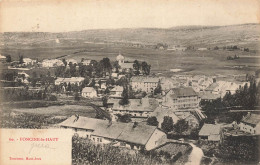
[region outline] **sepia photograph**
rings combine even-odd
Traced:
[[[260,25],[260,0],[107,0],[0,0],[0,165],[128,165],[157,165],[161,164],[170,165],[256,165],[260,163]]]

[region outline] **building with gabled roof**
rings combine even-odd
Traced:
[[[240,130],[245,131],[243,132],[247,132],[251,134],[255,134],[259,135],[260,133],[260,116],[259,114],[249,113],[247,115],[243,117],[239,125]]]
[[[159,106],[159,104],[157,100],[153,98],[144,98],[140,99],[129,99],[129,104],[125,105],[120,105],[120,101],[118,98],[118,101],[114,103],[112,108],[113,114],[129,114],[133,116],[134,117],[150,117],[152,112]]]
[[[145,77],[139,76],[136,76],[132,77],[130,82],[133,90],[136,91],[141,90],[139,91],[144,91],[148,93],[153,93],[154,89],[158,86],[160,79],[157,77]]]
[[[97,97],[97,91],[92,87],[86,87],[84,88],[83,88],[81,93],[82,97],[87,97],[92,98]]]
[[[111,143],[118,146],[125,147],[133,149],[142,149],[150,150],[158,146],[161,139],[165,139],[167,138],[165,133],[156,127],[143,124],[135,123],[121,123],[104,120],[79,116],[75,115],[76,116],[72,116],[58,125],[62,128],[67,129],[71,129],[80,136],[90,139],[95,142],[104,144]]]
[[[66,78],[58,77],[55,81],[55,85],[66,84],[64,83],[68,84],[71,83],[69,84],[74,84],[81,85],[85,78],[83,77],[76,77]]]
[[[199,133],[199,136],[200,140],[205,140],[219,142],[221,139],[221,134],[222,124],[204,124]]]
[[[110,95],[111,93],[110,97],[113,98],[121,98],[122,97],[122,93],[124,89],[123,88],[122,86],[115,86],[114,88],[110,90]]]

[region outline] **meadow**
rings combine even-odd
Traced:
[[[0,49],[1,55],[10,54],[13,60],[17,60],[19,55],[24,55],[22,56],[41,60],[48,58],[72,58],[80,61],[82,58],[94,60],[100,60],[107,56],[111,61],[115,61],[116,57],[119,53],[126,57],[126,61],[132,61],[136,59],[140,61],[147,61],[152,66],[151,69],[152,73],[166,73],[170,76],[174,75],[170,71],[170,69],[182,69],[190,74],[202,74],[209,75],[220,74],[229,75],[236,74],[253,73],[256,69],[260,67],[259,63],[260,55],[256,52],[246,52],[238,50],[234,51],[220,50],[210,50],[200,51],[196,50],[178,51],[161,50],[150,48],[136,48],[123,45],[107,43],[94,43],[84,42],[80,40],[61,39],[59,44],[50,45],[41,43],[37,45],[29,46],[28,45],[23,48],[7,47]],[[232,60],[227,60],[226,57],[237,55],[241,58],[240,59]],[[236,66],[242,66],[239,68]]]

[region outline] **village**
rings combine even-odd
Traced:
[[[192,75],[177,71],[171,78],[157,74],[151,73],[151,66],[145,61],[129,58],[120,52],[113,60],[106,57],[99,61],[82,58],[80,61],[70,58],[45,59],[41,61],[20,56],[18,61],[12,61],[11,56],[0,56],[1,63],[6,67],[1,76],[1,95],[5,102],[12,102],[36,100],[44,100],[51,103],[66,102],[76,105],[87,104],[95,107],[97,113],[96,117],[82,116],[78,113],[68,115],[60,122],[50,126],[50,128],[72,129],[77,137],[89,139],[94,144],[102,144],[137,151],[163,151],[169,153],[174,149],[174,154],[170,154],[170,159],[177,161],[180,156],[191,152],[199,147],[204,153],[204,159],[209,158],[212,164],[216,157],[221,157],[230,150],[224,147],[228,143],[238,144],[244,138],[252,138],[247,145],[252,146],[260,134],[260,115],[254,112],[254,108],[247,105],[256,106],[258,83],[260,79],[259,71],[252,75]],[[235,101],[241,92],[243,92],[242,101],[244,96],[254,101],[249,104]],[[235,115],[234,109],[243,112]],[[243,158],[248,159],[248,153],[244,153]],[[169,151],[172,145],[179,145]],[[184,145],[187,149],[177,149]],[[185,51],[181,46],[175,48]]]

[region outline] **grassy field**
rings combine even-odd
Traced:
[[[78,114],[81,116],[92,117],[94,118],[96,115],[96,110],[89,106],[70,105],[63,105],[61,106],[53,106],[37,108],[25,108],[13,109],[12,111],[16,113],[16,112],[23,113],[28,113],[32,114],[56,116],[69,116],[73,115]]]
[[[250,52],[236,51],[214,50],[199,51],[195,50],[184,51],[177,51],[157,50],[150,48],[135,48],[123,46],[118,46],[107,44],[100,44],[84,43],[82,46],[82,43],[77,46],[63,46],[56,48],[47,47],[45,48],[37,47],[39,48],[13,49],[1,49],[0,52],[2,54],[10,54],[13,59],[18,59],[19,54],[21,54],[25,57],[33,58],[37,58],[40,60],[47,58],[55,58],[66,55],[65,59],[66,58],[71,58],[75,59],[79,61],[83,58],[96,60],[100,60],[105,57],[109,57],[113,62],[120,51],[124,56],[130,60],[137,59],[141,61],[147,61],[152,67],[152,72],[158,73],[159,72],[169,72],[170,69],[182,69],[190,74],[204,74],[208,75],[217,74],[234,74],[253,73],[256,69],[260,67],[259,62],[259,56],[255,58],[258,54]],[[236,55],[240,56],[240,59],[234,60],[225,60],[229,56],[233,56]],[[234,68],[238,65],[242,65],[242,68]]]

